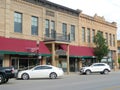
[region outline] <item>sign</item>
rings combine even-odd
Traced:
[[[39,48],[37,47],[33,48],[27,48],[27,51],[30,52],[37,52],[38,49],[39,51]]]
[[[66,51],[61,49],[57,50],[54,52],[58,55],[66,55]]]

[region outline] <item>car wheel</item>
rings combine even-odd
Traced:
[[[105,74],[102,72],[100,72],[100,74]]]
[[[29,79],[29,75],[27,73],[23,73],[25,74],[22,74],[22,79],[24,80],[28,80]]]
[[[0,74],[0,83],[1,85],[4,81],[4,78],[2,74]]]
[[[86,72],[87,75],[91,74],[91,72],[92,71],[88,70]]]
[[[108,74],[109,72],[106,68],[104,71],[104,74]]]
[[[9,79],[10,78],[5,78],[4,82],[2,83],[7,83]]]
[[[55,73],[51,73],[49,77],[51,78],[49,79],[56,79],[57,78],[57,74]]]

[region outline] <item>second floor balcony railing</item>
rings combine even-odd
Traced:
[[[49,34],[45,34],[45,36],[44,40],[47,41],[57,41],[66,42],[70,42],[70,35],[68,35],[70,34],[66,35],[59,33],[51,33]]]

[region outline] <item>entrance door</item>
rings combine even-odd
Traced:
[[[4,66],[3,65],[3,55],[0,55],[0,67]]]
[[[0,67],[2,67],[3,60],[0,58]]]
[[[11,64],[15,69],[19,69],[19,60],[16,56],[16,58],[12,58],[11,60]]]
[[[71,58],[73,59],[70,59],[70,72],[75,72],[75,59]]]

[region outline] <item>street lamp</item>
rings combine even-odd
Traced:
[[[39,60],[38,56],[39,58],[39,40],[36,41],[37,46],[36,44],[37,47],[36,52],[37,60],[36,64],[38,65]]]

